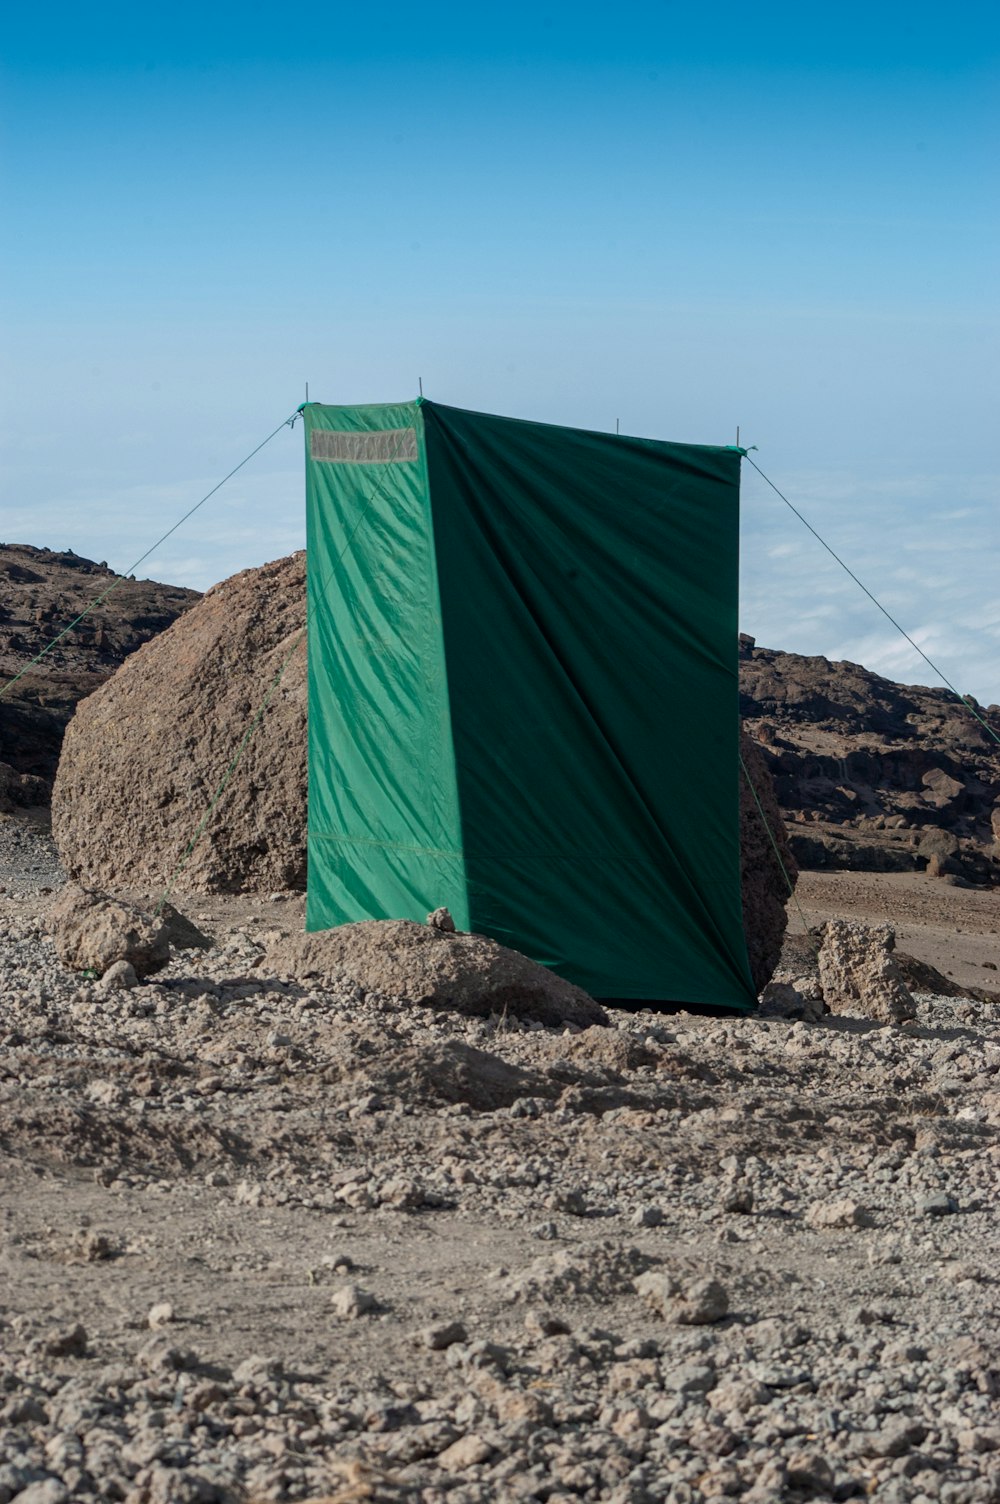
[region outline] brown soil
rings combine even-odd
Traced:
[[[988,1501],[997,1432],[997,1174],[1000,1158],[996,1006],[923,997],[915,1025],[885,1030],[845,1017],[816,1024],[611,1013],[612,1027],[570,1033],[401,1005],[393,998],[275,983],[261,969],[269,944],[301,926],[301,899],[198,898],[190,916],[216,937],[213,952],[182,952],[146,985],[116,994],[62,970],[39,929],[54,899],[34,882],[0,897],[0,1044],[0,1370],[9,1456],[63,1481],[81,1501],[314,1500],[348,1476],[384,1480],[334,1497],[459,1504],[558,1498],[640,1504],[663,1500],[906,1499],[946,1483],[954,1500]],[[892,922],[912,954],[989,982],[1000,897],[899,874],[807,874],[800,898],[810,924],[832,913]],[[729,1315],[691,1328],[652,1312],[633,1281],[646,1265],[687,1289],[709,1276],[727,1291]],[[420,1331],[458,1320],[466,1335],[445,1352],[429,1349]],[[352,1283],[374,1302],[354,1320],[338,1316],[334,1296]],[[81,1319],[87,1348],[52,1355]],[[166,1325],[151,1331],[150,1309],[172,1306]]]

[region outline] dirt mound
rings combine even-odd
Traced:
[[[316,934],[289,937],[278,942],[268,953],[264,966],[271,972],[299,980],[347,979],[364,990],[470,1016],[503,1015],[532,1018],[547,1024],[572,1023],[582,1026],[607,1023],[607,1014],[587,994],[544,967],[482,935],[450,932],[404,919],[349,924]]]
[[[196,591],[130,578],[117,585],[105,601],[63,638],[37,667],[28,671],[0,702],[0,810],[48,801],[65,729],[77,703],[101,685],[136,649],[166,628],[199,597]],[[120,579],[104,562],[97,563],[68,551],[59,553],[26,545],[0,545],[0,682],[5,683],[24,668],[88,604]]]
[[[292,656],[234,775],[193,851],[178,884],[179,891],[236,892],[305,887],[306,730],[306,645],[291,651],[305,620],[305,555],[300,553],[261,568],[242,572],[209,591],[191,611],[128,660],[113,680],[82,703],[68,729],[53,796],[53,832],[66,870],[87,886],[109,889],[162,889],[182,857],[283,663]]]
[[[1000,747],[957,695],[948,690],[897,685],[855,664],[758,648],[750,637],[741,638],[741,713],[771,775],[796,858],[802,867],[882,871],[931,871],[933,875],[981,883],[1000,882]],[[1000,730],[1000,705],[980,711],[988,723]]]
[[[555,1098],[559,1086],[541,1073],[504,1061],[496,1055],[458,1040],[431,1040],[376,1053],[351,1078],[361,1098],[363,1089],[388,1099],[404,1097],[407,1101],[436,1104],[463,1104],[478,1112],[489,1112],[526,1098]]]

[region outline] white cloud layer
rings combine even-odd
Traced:
[[[912,475],[874,483],[839,474],[804,473],[771,478],[955,688],[987,704],[1000,702],[1000,579],[997,567],[1000,545],[995,498],[1000,487],[995,477]],[[898,682],[941,685],[932,669],[756,473],[744,467],[740,622],[762,645],[858,663]]]
[[[910,475],[870,482],[839,472],[804,471],[771,478],[960,692],[973,694],[984,705],[1000,702],[1000,580],[995,478],[986,476]],[[932,670],[749,465],[744,467],[740,622],[763,646],[854,662],[903,683],[939,684]],[[294,440],[277,439],[270,465],[262,458],[235,477],[141,565],[138,574],[201,590],[236,571],[289,553],[305,544],[301,430],[296,426]],[[109,492],[95,485],[74,489],[41,505],[7,505],[4,510],[5,540],[74,549],[124,572],[220,478],[208,471],[179,481],[135,483]]]

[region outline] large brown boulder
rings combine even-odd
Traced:
[[[66,734],[53,795],[53,833],[66,871],[89,887],[153,892],[164,887],[176,869],[283,665],[285,670],[176,884],[178,891],[220,893],[305,887],[306,733],[306,656],[304,640],[294,647],[305,621],[305,554],[299,553],[260,568],[243,572],[215,587],[168,629],[127,659],[115,677],[80,704]]]
[[[128,659],[113,679],[80,704],[67,733],[53,798],[53,829],[63,863],[72,876],[91,887],[155,892],[171,878],[283,663],[285,672],[177,882],[178,892],[230,892],[304,888],[306,872],[306,645],[291,651],[305,620],[305,555],[300,553],[258,569],[245,571],[213,588],[175,624]],[[787,887],[759,813],[741,774],[744,916],[753,977],[760,990],[777,964],[784,930]],[[790,873],[796,872],[769,777],[752,742],[743,737],[743,756]]]

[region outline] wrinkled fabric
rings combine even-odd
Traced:
[[[477,414],[423,401],[362,409],[306,405],[309,601],[309,930],[364,918],[415,918],[446,905],[460,928],[479,930],[547,965],[596,996],[747,1008],[754,1000],[742,929],[739,850],[737,636],[739,451],[599,434]],[[379,435],[373,439],[311,439],[313,432]]]

